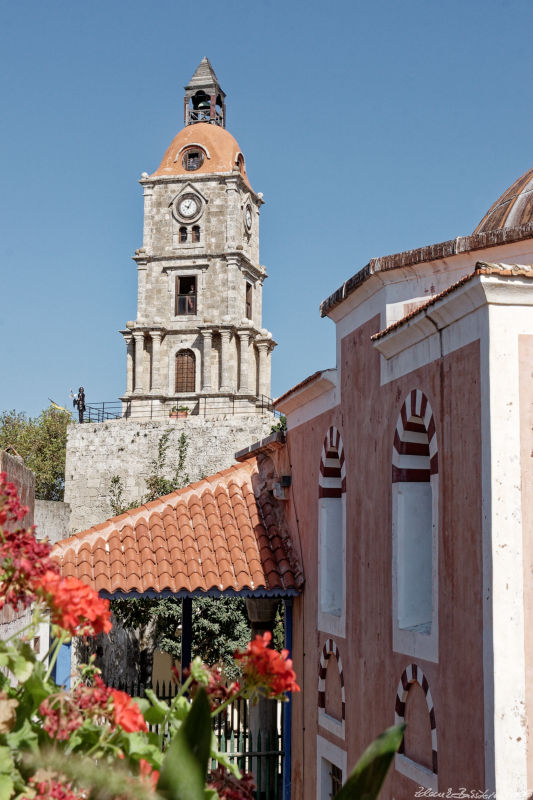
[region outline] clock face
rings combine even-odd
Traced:
[[[247,207],[245,211],[245,221],[246,227],[250,232],[252,225],[252,213],[250,207]]]
[[[191,218],[195,216],[198,212],[199,208],[199,204],[196,198],[190,195],[186,195],[179,201],[178,206],[178,211],[181,216],[185,218]]]

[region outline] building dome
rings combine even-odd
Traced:
[[[216,173],[227,173],[236,170],[240,172],[247,185],[251,188],[246,173],[244,159],[237,141],[227,130],[218,125],[205,122],[188,125],[178,133],[167,150],[158,169],[150,177],[188,175],[193,178],[197,175]]]
[[[516,228],[533,222],[533,169],[530,169],[512,184],[491,207],[474,231],[474,234],[484,233],[505,228]]]

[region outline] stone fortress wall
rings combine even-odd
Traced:
[[[115,475],[120,475],[123,484],[125,504],[140,499],[146,492],[146,479],[150,473],[151,462],[156,458],[159,439],[167,431],[171,432],[167,454],[166,476],[171,478],[177,465],[178,442],[182,431],[187,435],[188,447],[185,469],[191,482],[231,466],[235,461],[235,452],[268,435],[275,420],[273,415],[267,412],[263,415],[229,416],[218,420],[195,416],[184,419],[148,420],[118,419],[105,422],[70,426],[68,434],[65,491],[65,502],[71,506],[70,533],[78,532],[104,521],[113,515],[109,500],[110,480]]]

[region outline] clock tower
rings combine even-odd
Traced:
[[[134,254],[138,272],[138,316],[121,331],[127,346],[127,388],[122,400],[124,416],[135,418],[167,417],[173,406],[187,406],[191,414],[210,415],[264,412],[270,393],[270,355],[276,344],[269,332],[262,327],[262,289],[267,270],[259,262],[259,224],[262,195],[254,191],[247,176],[245,158],[233,136],[226,129],[226,97],[207,58],[203,59],[185,89],[184,110],[185,127],[176,135],[155,172],[141,176],[144,195],[144,226],[142,246]]]

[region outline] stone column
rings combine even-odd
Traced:
[[[135,379],[134,381],[135,385],[134,392],[138,394],[144,392],[143,379],[144,341],[144,332],[137,330],[133,332],[133,336],[135,344]]]
[[[249,394],[248,375],[248,352],[250,335],[251,333],[249,328],[239,329],[238,333],[240,341],[240,363],[239,386],[239,392],[243,394]]]
[[[152,340],[151,387],[153,393],[160,393],[161,389],[160,380],[160,346],[163,332],[160,330],[154,330],[150,332]]]
[[[137,263],[138,275],[138,294],[137,317],[137,322],[141,322],[145,320],[146,300],[146,287],[147,265],[147,260],[141,252],[145,248],[141,248],[137,253],[135,259]]]
[[[207,392],[212,392],[211,378],[212,376],[211,364],[212,342],[212,330],[203,328],[201,331],[203,339],[202,360],[202,391]]]
[[[126,380],[126,393],[130,395],[133,391],[133,381],[134,359],[134,340],[132,334],[125,334],[124,337],[127,349],[127,357],[126,359],[127,363]]]
[[[226,220],[226,247],[231,250],[234,250],[241,239],[239,232],[242,225],[241,219],[242,215],[239,214],[239,199],[238,178],[226,178],[226,205],[227,209]]]
[[[268,396],[269,386],[270,382],[268,372],[268,352],[271,345],[271,339],[266,336],[262,336],[261,338],[256,338],[255,342],[259,355],[259,361],[258,392],[259,396],[263,395]]]
[[[230,350],[229,346],[230,340],[231,330],[227,328],[220,328],[221,344],[221,381],[220,390],[226,392],[230,391],[230,375],[229,371],[230,363]]]

